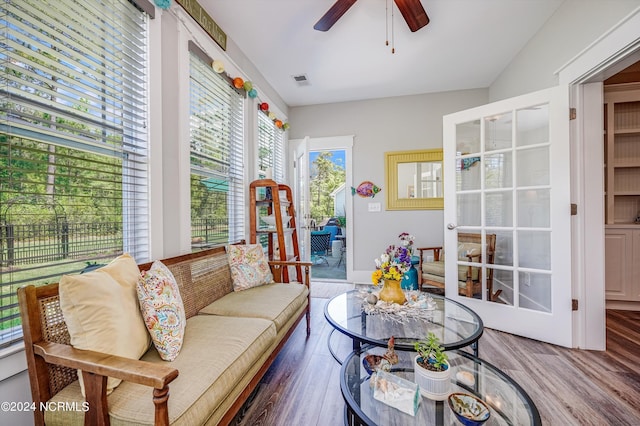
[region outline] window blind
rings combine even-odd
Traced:
[[[147,40],[148,16],[126,0],[58,0],[52,3],[38,0],[0,1],[0,347],[8,345],[22,338],[15,289],[27,283],[57,282],[62,274],[78,272],[91,263],[104,263],[127,251],[140,263],[149,259],[148,206],[147,79]]]
[[[270,168],[273,172],[273,179],[279,182],[284,182],[285,178],[285,164],[284,141],[283,131],[277,127],[273,121],[265,114],[258,112],[258,169],[264,176],[267,169]]]
[[[224,244],[244,239],[245,212],[244,195],[244,97],[233,89],[223,76],[214,72],[210,65],[202,60],[197,54],[190,53],[190,140],[192,245],[194,249],[217,244]]]

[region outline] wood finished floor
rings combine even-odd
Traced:
[[[520,384],[531,397],[539,409],[544,425],[640,425],[640,312],[607,311],[607,352],[567,349],[487,329],[480,341],[480,356],[504,371]],[[340,365],[334,361],[327,348],[327,339],[332,329],[324,317],[324,306],[329,299],[314,297],[312,301],[312,335],[306,339],[304,320],[297,328],[261,382],[253,400],[246,406],[243,414],[236,419],[235,425],[287,426],[291,425],[318,426],[342,425],[344,404],[340,391],[339,379]],[[332,342],[338,353],[344,357],[351,351],[351,341],[339,333],[333,333]]]

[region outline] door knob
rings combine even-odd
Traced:
[[[447,225],[447,229],[452,230],[456,228],[457,226],[454,224],[450,223]]]

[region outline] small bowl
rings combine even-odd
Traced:
[[[453,393],[448,396],[448,405],[461,423],[467,426],[472,426],[481,425],[489,419],[490,415],[490,410],[486,403],[480,399],[472,395],[464,393]]]
[[[369,375],[373,374],[377,369],[380,364],[381,360],[382,362],[383,357],[379,355],[368,354],[363,358],[362,362],[365,369]]]
[[[259,218],[267,224],[272,227],[276,225],[276,221],[275,216],[271,215],[267,216],[263,216]],[[282,216],[283,226],[287,226],[289,221],[291,218],[291,216]]]

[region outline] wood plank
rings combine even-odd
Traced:
[[[625,425],[640,424],[640,325],[640,312],[622,311],[607,311],[607,351],[591,351],[563,348],[493,330],[487,329],[480,340],[480,356],[505,372],[520,384],[531,397],[538,408],[544,425],[576,425],[580,424]],[[263,379],[254,397],[246,406],[244,412],[235,419],[234,425],[343,425],[344,403],[340,391],[339,364],[334,361],[327,348],[327,339],[332,329],[323,316],[324,306],[328,300],[312,297],[312,334],[308,339],[303,326],[299,326]],[[351,350],[351,341],[340,333],[333,333],[332,346],[340,356],[346,356]]]

